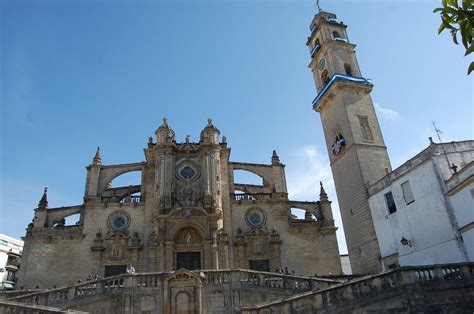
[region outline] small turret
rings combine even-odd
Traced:
[[[328,201],[328,196],[324,188],[322,181],[320,181],[320,193],[319,198],[320,196],[320,201],[323,202],[323,201],[326,202]]]
[[[100,148],[98,145],[97,150],[93,159],[92,165],[101,165],[101,157],[100,152]]]
[[[47,196],[47,192],[48,188],[46,187],[45,186],[43,195],[38,204],[38,209],[47,209],[48,205]]]
[[[278,165],[280,164],[280,160],[278,154],[277,156],[276,150],[273,150],[272,159],[271,157],[272,165]]]
[[[212,120],[208,118],[208,122],[207,126],[201,131],[200,139],[201,137],[201,143],[219,144],[219,139],[220,131],[212,124]]]
[[[175,140],[175,133],[169,126],[166,118],[163,118],[163,122],[161,126],[155,131],[155,134],[157,138],[157,144],[173,143]]]

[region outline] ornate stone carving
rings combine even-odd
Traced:
[[[176,188],[176,201],[175,206],[185,208],[202,207],[202,205],[200,201],[200,192],[198,188],[194,187],[190,184],[184,184],[186,185],[178,186]]]
[[[153,231],[149,236],[149,244],[152,245],[158,245],[159,242],[157,234]]]
[[[134,236],[130,239],[129,248],[135,248],[140,247],[140,243],[141,241],[138,232],[136,232],[132,235]]]

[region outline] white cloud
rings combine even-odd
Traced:
[[[395,110],[383,107],[380,103],[374,103],[375,110],[378,116],[379,117],[383,120],[390,122],[392,122],[397,120],[400,118],[400,114],[396,111]]]
[[[315,146],[306,145],[308,146],[301,147],[290,153],[293,158],[292,166],[287,168],[288,172],[287,174],[290,198],[298,198],[306,200],[315,200],[319,192],[319,182],[321,181],[325,184],[333,184],[332,176],[330,171],[329,164],[327,157],[318,151]]]
[[[322,182],[330,200],[332,201],[332,207],[335,224],[338,227],[337,234],[339,249],[341,254],[347,254],[347,248],[342,225],[342,221],[337,200],[333,178],[326,152],[322,152],[312,145],[308,145],[297,148],[289,153],[290,159],[286,161],[286,174],[290,200],[315,201],[319,200],[320,182]]]

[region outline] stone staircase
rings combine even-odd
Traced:
[[[187,293],[189,297],[189,305],[184,313],[200,313],[291,314],[355,312],[361,313],[474,313],[474,263],[455,264],[412,267],[404,267],[374,275],[370,275],[349,280],[339,280],[297,276],[241,269],[192,271],[182,270],[171,272],[127,274],[87,282],[65,287],[13,296],[7,301],[0,301],[0,313],[62,313],[68,310],[73,310],[91,313],[176,313],[178,306],[176,302],[180,293]]]
[[[128,312],[122,309],[127,295],[138,299],[143,295],[153,294],[162,296],[161,305],[166,303],[164,291],[169,290],[167,281],[181,273],[189,274],[199,279],[198,285],[205,291],[238,291],[243,294],[260,296],[260,298],[245,297],[246,300],[267,301],[289,296],[303,292],[323,289],[342,282],[341,280],[296,276],[282,274],[241,269],[234,269],[230,270],[206,270],[189,272],[185,270],[180,270],[172,272],[124,274],[108,278],[90,281],[69,286],[36,292],[9,298],[10,302],[18,302],[31,306],[50,306],[63,309],[77,309],[102,308],[106,312]],[[227,293],[225,297],[227,304],[232,305],[226,309],[230,312],[237,312],[244,304],[233,302],[231,293]],[[205,313],[212,312],[211,305],[206,302],[200,302]],[[196,286],[193,281],[189,280],[184,285]],[[115,305],[110,302],[113,298]],[[135,306],[131,305],[131,309]]]
[[[464,263],[415,267],[404,267],[378,274],[368,276],[331,286],[320,290],[303,292],[287,298],[263,303],[242,308],[242,313],[249,314],[271,314],[330,313],[350,313],[354,312],[363,313],[474,313],[474,263]]]

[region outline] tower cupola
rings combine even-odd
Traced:
[[[361,77],[361,73],[355,55],[354,50],[356,46],[349,41],[348,35],[346,30],[347,26],[343,22],[338,20],[335,14],[322,11],[320,11],[314,18],[310,25],[311,32],[306,43],[310,51],[311,59],[309,66],[313,73],[318,93],[322,94],[334,80],[347,80],[362,83],[370,84],[370,80],[367,80]]]
[[[202,144],[203,143],[219,144],[219,139],[220,131],[212,124],[212,120],[208,118],[208,122],[206,126],[201,132],[200,139]]]
[[[175,142],[175,133],[169,126],[166,118],[163,118],[163,122],[161,126],[155,131],[155,134],[157,138],[157,144],[164,144],[171,143]]]

